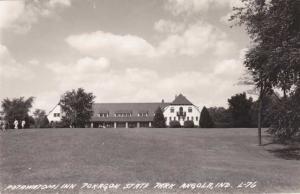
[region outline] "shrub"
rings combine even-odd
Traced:
[[[214,127],[214,123],[206,107],[204,106],[201,112],[200,118],[199,125],[201,128],[210,128]]]
[[[63,120],[59,122],[53,122],[53,120],[50,124],[49,123],[50,127],[55,128],[69,128],[70,126],[68,123]]]
[[[192,121],[185,121],[184,124],[184,128],[194,128],[194,122]]]
[[[40,126],[40,128],[46,128],[50,127],[48,118],[46,117],[48,116],[44,116],[41,121]]]
[[[172,128],[180,128],[181,126],[179,121],[170,121],[169,125],[171,129]]]

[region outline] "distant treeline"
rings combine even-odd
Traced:
[[[228,108],[220,107],[211,107],[207,109],[214,123],[214,127],[219,128],[230,128],[234,127],[239,128],[246,128],[257,127],[259,103],[258,101],[254,101],[251,97],[247,99],[246,93],[240,93],[242,94],[237,94],[228,99],[228,103],[229,107]],[[262,111],[262,127],[269,127],[271,124],[270,118],[272,114],[272,109],[276,102],[276,96],[267,96],[263,99],[264,101]]]

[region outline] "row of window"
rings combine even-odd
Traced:
[[[132,113],[115,113],[115,115],[113,116],[118,117],[131,117],[132,115]],[[138,113],[138,117],[147,117],[150,115],[147,113]],[[107,117],[110,115],[107,113],[100,113],[96,116],[101,117]]]
[[[169,117],[169,120],[172,121],[172,120],[175,121],[177,121],[175,120],[179,121],[179,117]],[[190,121],[188,120],[194,121],[194,117],[192,116],[190,117],[186,117],[186,121]],[[195,121],[198,121],[198,116],[196,116],[195,119]],[[165,118],[166,120],[168,119],[166,118]]]
[[[170,110],[171,113],[174,113],[175,111],[174,107],[171,107]],[[191,113],[192,113],[192,109],[193,111],[192,107],[188,107],[188,112]],[[183,112],[183,107],[180,107],[179,110],[179,112]]]
[[[115,117],[131,117],[132,115],[132,113],[115,113]]]

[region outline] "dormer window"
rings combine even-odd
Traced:
[[[149,113],[148,115],[148,112],[140,112],[139,114],[138,112],[138,117],[148,117]]]
[[[98,113],[98,117],[108,117],[108,113]]]
[[[117,112],[116,114],[115,112],[115,117],[131,117],[132,115],[132,113],[130,112]]]

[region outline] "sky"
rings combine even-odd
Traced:
[[[222,106],[227,107],[227,99],[233,95],[248,90],[247,86],[240,84],[240,80],[246,74],[243,65],[243,58],[249,43],[249,39],[243,28],[236,26],[231,28],[232,23],[228,22],[233,6],[241,6],[240,0],[86,0],[23,0],[0,1],[0,99],[35,96],[33,108],[40,108],[49,111],[56,105],[64,92],[81,87],[87,92],[92,92],[96,97],[95,102],[158,102],[163,99],[168,102],[174,100],[175,95],[181,93],[197,106]]]

